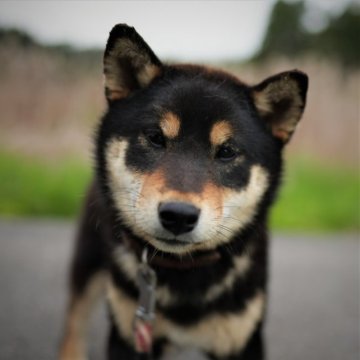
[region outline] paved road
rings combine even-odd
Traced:
[[[274,236],[272,250],[272,274],[270,287],[271,293],[267,330],[269,360],[359,360],[359,251],[356,234],[310,238],[297,236]],[[65,302],[65,285],[66,271],[72,246],[73,224],[66,222],[44,221],[12,221],[0,220],[0,360],[39,360],[54,359],[60,334]],[[103,307],[99,307],[92,324],[90,351],[92,359],[102,359],[103,342],[106,331],[105,312]],[[201,359],[196,355],[182,354],[181,359]]]

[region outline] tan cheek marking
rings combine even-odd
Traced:
[[[173,139],[178,136],[180,128],[180,120],[177,115],[171,112],[166,112],[160,121],[160,126],[165,136],[170,139]]]
[[[237,231],[242,228],[252,220],[256,213],[256,210],[258,205],[269,185],[268,174],[265,169],[258,165],[254,165],[251,170],[249,182],[246,188],[238,192],[230,189],[224,190],[224,212],[230,215],[224,218],[223,224],[230,229]]]
[[[136,228],[136,221],[133,209],[138,199],[141,187],[142,187],[143,175],[133,171],[128,168],[125,163],[126,151],[128,144],[126,140],[122,139],[113,139],[108,145],[106,151],[106,160],[109,185],[111,189],[112,196],[118,209],[125,210],[123,213],[124,218],[128,225]]]
[[[160,202],[161,195],[164,191],[165,187],[165,179],[164,174],[160,171],[156,171],[148,175],[142,175],[142,186],[140,192],[139,198],[138,199],[137,206],[144,206],[149,200],[156,201],[156,197]]]
[[[233,130],[231,124],[227,121],[223,120],[215,123],[212,128],[210,134],[210,141],[213,146],[217,146],[220,145],[225,142],[232,136],[233,132]]]
[[[216,218],[220,218],[222,216],[223,210],[223,190],[219,187],[212,183],[208,183],[206,184],[205,184],[204,188],[201,194],[201,198],[200,207],[202,207],[201,205],[210,206],[216,217]]]

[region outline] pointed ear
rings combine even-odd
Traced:
[[[267,79],[252,88],[252,92],[255,105],[260,115],[268,125],[272,132],[273,136],[279,139],[284,143],[289,141],[301,117],[305,107],[308,84],[308,79],[307,75],[299,71],[295,70],[278,74]]]
[[[104,55],[105,93],[108,101],[116,100],[126,97],[131,94],[134,90],[145,87],[151,83],[153,79],[160,75],[162,71],[162,64],[150,48],[135,30],[135,29],[124,24],[118,24],[111,30]]]

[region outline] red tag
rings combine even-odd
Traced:
[[[135,323],[134,331],[135,349],[138,353],[150,353],[152,348],[152,341],[153,329],[151,324],[143,322],[142,320],[138,319],[137,319]]]

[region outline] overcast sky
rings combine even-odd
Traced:
[[[126,23],[135,27],[153,49],[160,57],[173,58],[184,60],[213,60],[237,58],[242,58],[252,55],[260,45],[263,37],[274,0],[192,1],[153,1],[149,0],[139,1],[19,1],[2,1],[0,3],[0,26],[14,26],[22,28],[28,31],[41,41],[49,43],[67,42],[74,45],[84,47],[104,47],[110,28],[117,23]],[[350,0],[311,0],[315,5],[328,9],[339,9]]]

